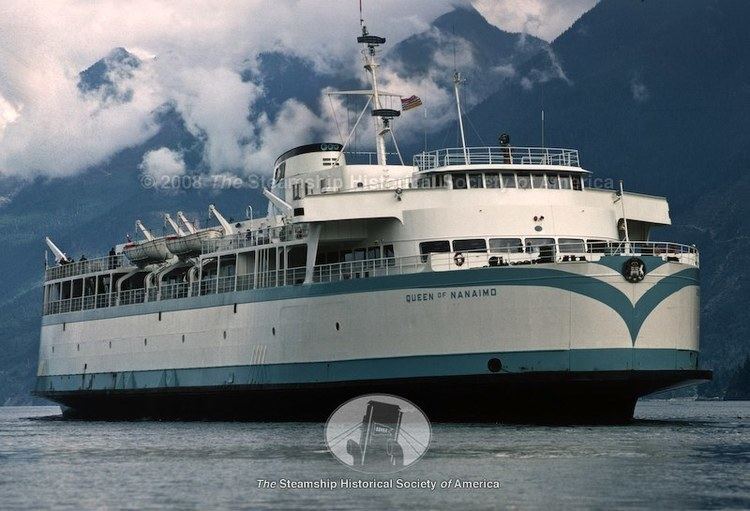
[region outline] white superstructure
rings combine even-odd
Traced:
[[[182,226],[168,218],[175,235],[157,238],[143,226],[144,241],[130,243],[102,259],[72,262],[55,246],[57,264],[46,272],[37,393],[62,403],[80,415],[213,416],[302,419],[324,417],[346,397],[369,391],[388,391],[409,398],[438,420],[538,418],[568,420],[623,420],[629,418],[639,395],[711,376],[698,368],[698,252],[694,247],[649,240],[652,228],[671,223],[665,198],[589,187],[576,150],[511,146],[506,136],[499,147],[461,147],[419,153],[410,164],[403,163],[391,128],[400,111],[384,103],[401,97],[378,89],[376,49],[386,41],[363,30],[360,38],[372,89],[343,92],[366,96],[375,127],[375,154],[367,164],[348,162],[347,142],[302,145],[276,159],[267,216],[230,225],[212,205],[219,227],[197,230],[179,213]],[[388,162],[387,145],[393,145],[399,163]]]

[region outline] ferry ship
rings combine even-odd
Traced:
[[[708,379],[712,373],[699,368],[699,254],[694,246],[650,240],[651,229],[671,224],[665,198],[588,186],[590,172],[582,167],[577,149],[514,146],[504,133],[495,147],[466,147],[459,94],[460,74],[453,76],[462,146],[421,152],[405,164],[393,134],[402,96],[379,89],[377,56],[386,39],[369,33],[363,24],[359,42],[371,89],[334,92],[367,99],[356,123],[373,122],[375,151],[367,155],[350,151],[351,132],[343,143],[313,143],[290,149],[275,160],[272,184],[262,191],[269,202],[267,216],[229,223],[213,205],[210,210],[219,225],[200,229],[183,214],[164,217],[174,233],[157,237],[138,221],[143,240],[122,244],[97,260],[73,261],[47,237],[56,264],[46,269],[36,394],[61,404],[67,417],[225,418],[255,420],[323,420],[345,400],[366,393],[391,393],[413,401],[434,421],[624,422],[631,419],[638,397]]]

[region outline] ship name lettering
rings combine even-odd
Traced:
[[[407,303],[417,302],[432,301],[434,300],[434,294],[431,292],[424,293],[417,293],[407,294],[405,298]]]
[[[497,288],[471,289],[467,290],[451,291],[450,295],[451,299],[479,298],[492,296],[496,296],[497,292]]]

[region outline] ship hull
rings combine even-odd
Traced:
[[[63,405],[66,417],[81,419],[136,419],[290,421],[324,421],[344,401],[363,394],[382,393],[398,395],[415,402],[433,422],[485,422],[575,424],[620,424],[630,421],[638,398],[656,391],[699,382],[711,378],[710,371],[692,370],[669,371],[546,372],[518,375],[492,374],[342,382],[298,385],[237,385],[230,388],[212,386],[163,389],[147,389],[127,391],[49,392],[40,394]]]
[[[322,420],[346,399],[363,393],[384,392],[400,395],[420,405],[433,421],[622,422],[631,419],[636,399],[653,392],[710,378],[710,373],[698,369],[698,269],[679,264],[647,260],[652,270],[641,283],[628,283],[620,273],[622,257],[600,262],[482,269],[354,279],[339,282],[252,290],[61,314],[44,318],[36,394],[67,406],[69,416],[284,420]]]

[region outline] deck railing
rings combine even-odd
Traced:
[[[127,261],[123,255],[114,255],[63,264],[46,269],[45,276],[46,281],[92,273],[116,269],[126,265]]]
[[[413,158],[413,163],[420,171],[429,170],[441,167],[456,165],[476,165],[499,164],[528,165],[544,165],[580,167],[578,151],[573,149],[534,147],[470,147],[468,148],[447,148],[416,154]]]
[[[312,285],[349,280],[418,273],[533,264],[596,261],[605,256],[656,256],[668,261],[699,266],[699,254],[694,246],[663,242],[616,242],[612,241],[556,243],[462,251],[368,260],[363,260],[317,265],[313,268]],[[266,271],[262,273],[205,278],[201,282],[164,284],[159,288],[141,288],[53,301],[47,303],[44,308],[44,315],[124,305],[250,290],[303,284],[306,276],[306,267]]]
[[[234,250],[247,247],[253,247],[275,243],[282,242],[305,239],[308,235],[309,228],[308,224],[302,223],[278,227],[262,229],[244,232],[202,241],[202,254]]]

